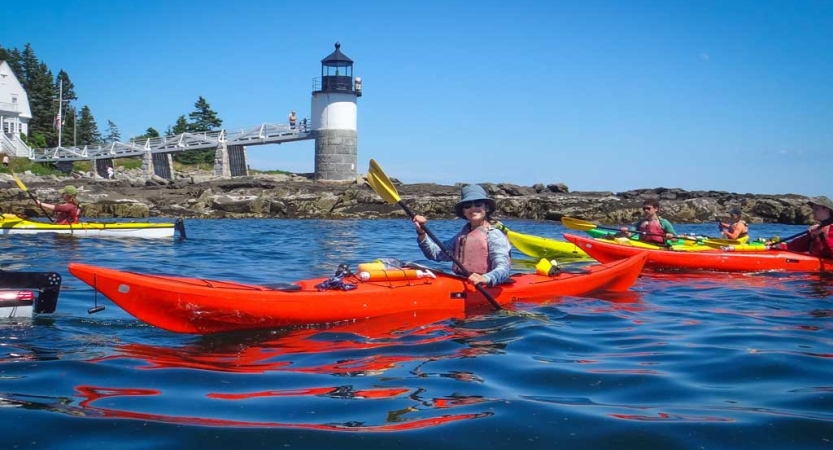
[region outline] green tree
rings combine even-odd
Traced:
[[[151,127],[148,127],[144,134],[135,137],[130,140],[136,141],[155,138],[161,137],[158,131]]]
[[[186,120],[185,115],[182,115],[177,118],[176,122],[173,127],[169,127],[169,131],[166,136],[172,136],[180,134],[188,131],[188,124]]]
[[[27,43],[21,56],[21,63],[23,75],[19,78],[28,95],[32,116],[29,124],[31,133],[37,131],[43,135],[48,145],[52,146],[57,145],[57,133],[54,120],[58,110],[57,105],[53,100],[53,76],[46,64],[39,61],[31,45]]]
[[[66,146],[75,145],[77,129],[78,113],[74,106],[66,106],[63,115],[62,142],[62,146]]]
[[[108,119],[108,123],[105,136],[104,137],[104,142],[110,143],[118,141],[121,139],[120,133],[116,124]]]
[[[77,137],[78,145],[84,145],[97,144],[101,142],[101,136],[96,122],[89,107],[86,105],[82,107],[78,124]]]
[[[22,57],[19,50],[16,48],[9,50],[4,48],[0,45],[0,61],[6,61],[15,75],[22,83],[23,79],[24,73],[22,65]]]
[[[194,104],[195,110],[189,114],[190,121],[187,132],[201,132],[212,131],[220,128],[222,124],[222,120],[218,116],[217,112],[212,110],[209,104],[201,95]]]
[[[195,110],[188,114],[191,122],[187,124],[187,132],[204,132],[213,131],[221,127],[222,121],[216,112],[212,110],[209,103],[201,95],[194,104]],[[185,164],[213,164],[216,152],[215,149],[205,149],[201,150],[192,150],[180,152],[175,154],[174,159],[178,162]],[[174,131],[179,134],[175,126]]]

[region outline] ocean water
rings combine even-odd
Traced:
[[[479,449],[762,449],[833,448],[833,279],[817,274],[644,274],[628,293],[560,298],[541,305],[518,305],[523,314],[493,313],[461,319],[435,317],[417,323],[405,316],[320,328],[274,330],[207,336],[174,334],[139,322],[67,272],[67,263],[75,261],[122,269],[265,284],[331,275],[342,262],[352,266],[381,257],[424,262],[408,220],[186,220],[189,237],[186,241],[78,238],[59,236],[4,236],[0,241],[0,269],[58,271],[65,277],[56,313],[30,319],[0,319],[0,443],[4,449],[157,449],[164,448]],[[506,224],[515,231],[556,238],[567,230],[555,223],[507,220]],[[756,225],[752,236],[793,235],[806,227]],[[457,232],[461,221],[432,221],[429,226],[441,237]],[[678,231],[716,234],[715,225],[678,225]],[[513,254],[515,269],[525,271],[533,262],[520,254]],[[93,316],[86,311],[96,303],[107,307]]]

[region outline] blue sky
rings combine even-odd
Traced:
[[[190,113],[198,97],[203,95],[229,128],[247,128],[264,122],[285,123],[289,109],[308,117],[313,78],[320,74],[320,62],[340,40],[343,52],[355,61],[354,74],[362,77],[364,94],[358,101],[359,169],[365,173],[370,158],[376,159],[390,176],[406,182],[508,182],[528,186],[537,183],[565,183],[574,191],[616,191],[659,187],[765,194],[833,195],[828,181],[833,170],[833,1],[792,1],[502,1],[339,2],[229,1],[29,1],[16,3],[0,29],[0,46],[22,49],[27,42],[54,73],[64,68],[75,84],[79,105],[89,105],[102,131],[109,120],[117,124],[123,137],[141,134],[148,126],[163,131],[180,115]],[[313,172],[314,143],[306,142],[248,148],[250,163],[253,168]]]

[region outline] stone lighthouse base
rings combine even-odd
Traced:
[[[313,132],[315,137],[315,179],[322,181],[352,181],[356,179],[357,173],[357,131],[353,130],[317,130]]]

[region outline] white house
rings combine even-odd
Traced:
[[[21,133],[28,134],[28,123],[32,116],[27,94],[6,61],[0,61],[0,129],[0,152],[18,156],[28,156],[29,150],[20,138]]]

